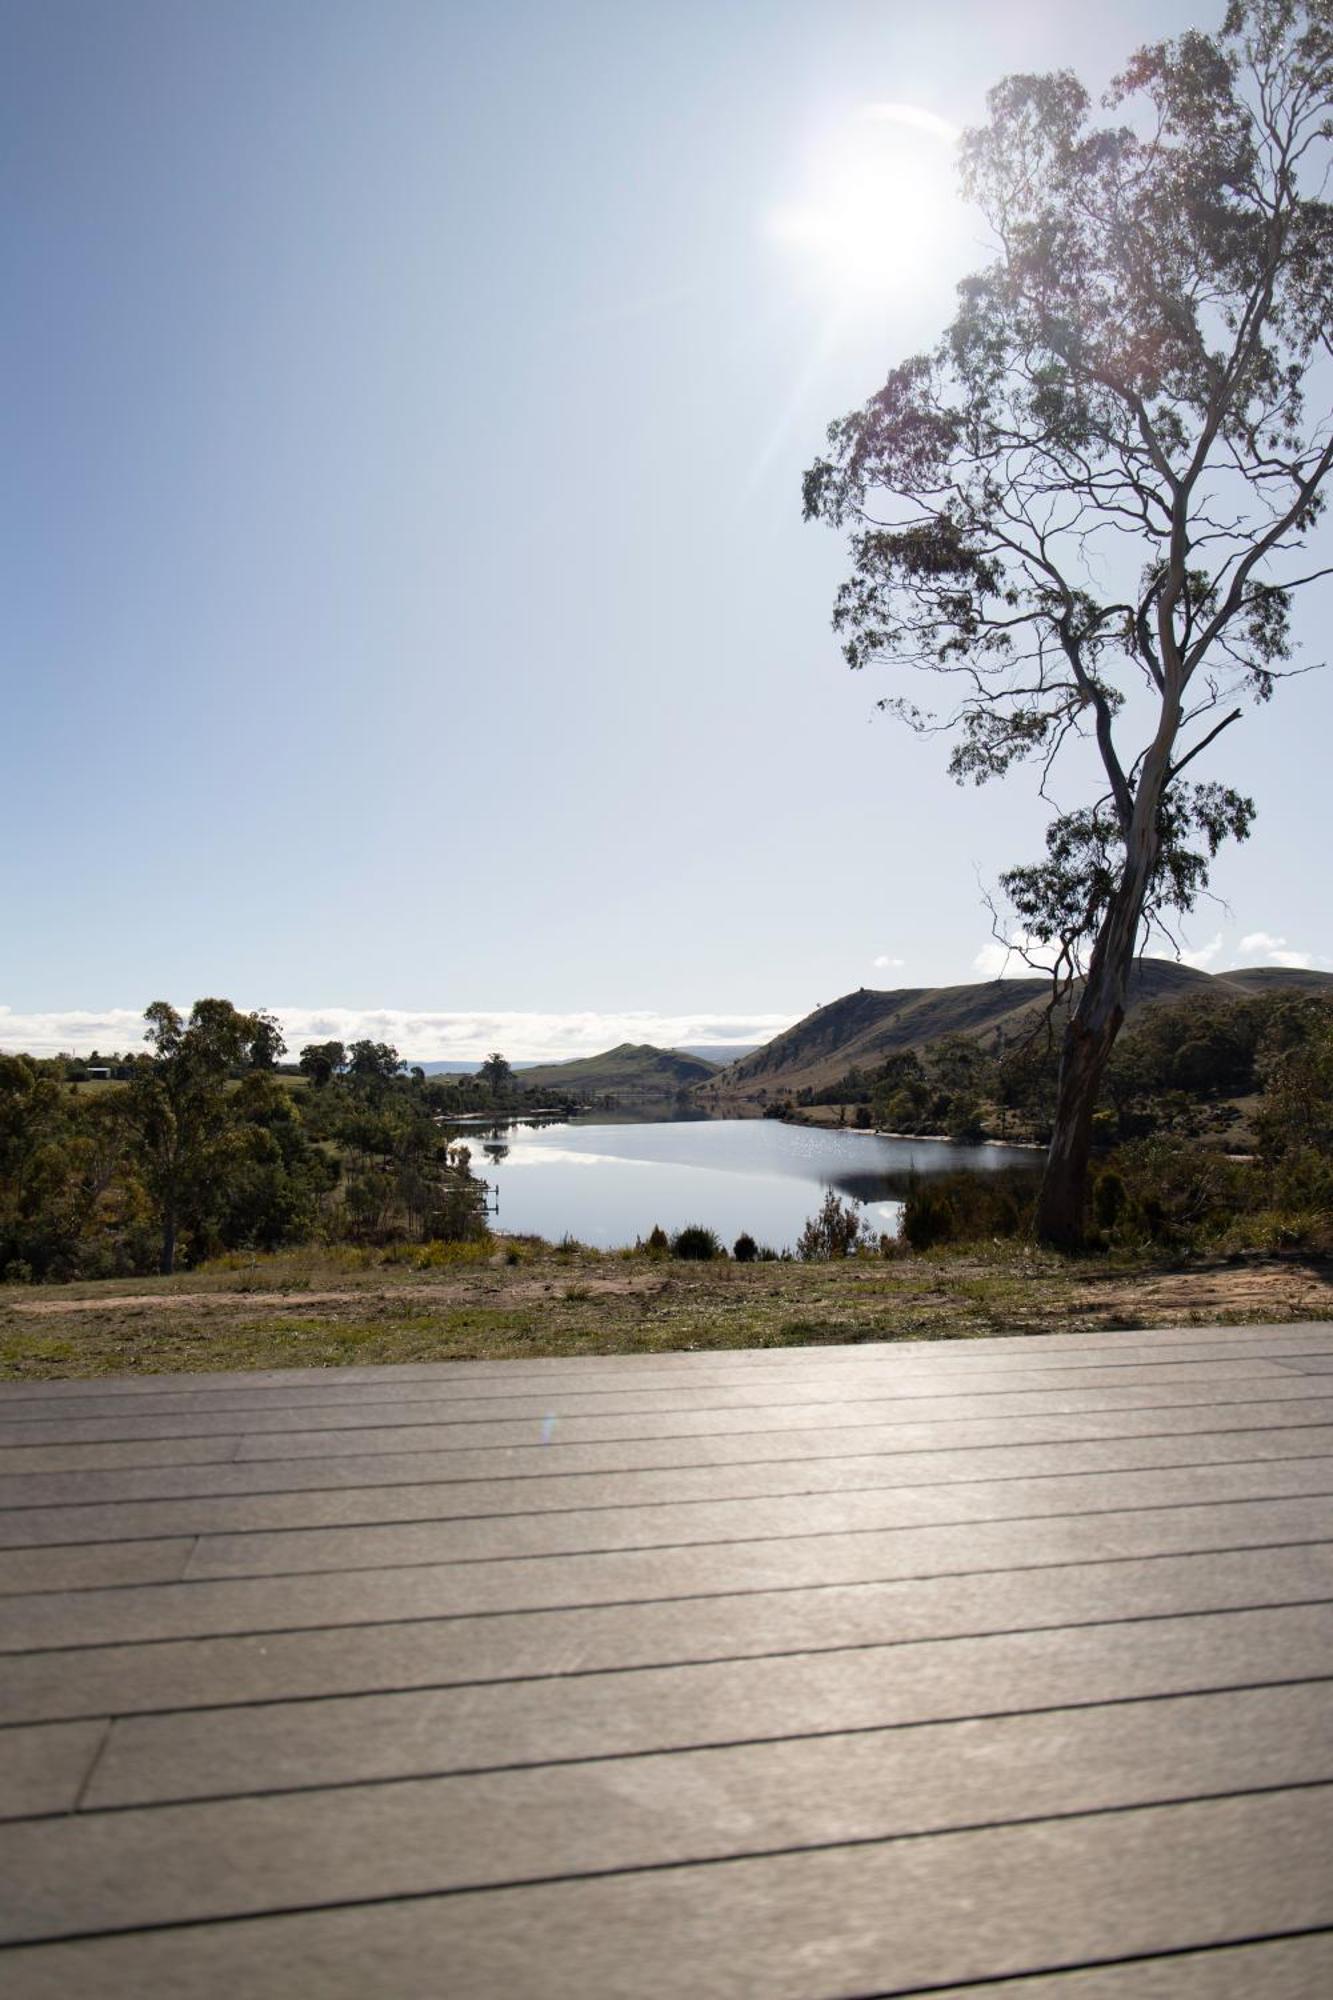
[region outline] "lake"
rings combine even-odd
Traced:
[[[862,1204],[870,1227],[891,1234],[897,1230],[907,1176],[1017,1166],[1032,1169],[1041,1156],[1030,1150],[992,1144],[966,1145],[801,1127],[772,1120],[722,1120],[640,1124],[510,1123],[476,1127],[458,1134],[472,1150],[472,1167],[492,1188],[493,1225],[507,1234],[537,1234],[555,1242],[567,1234],[602,1249],[632,1244],[659,1225],[669,1233],[691,1222],[712,1228],[728,1248],[743,1230],[776,1250],[793,1247],[807,1218],[818,1210],[828,1187]]]

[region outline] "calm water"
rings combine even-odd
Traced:
[[[806,1219],[818,1209],[829,1186],[863,1204],[868,1224],[889,1234],[897,1229],[906,1175],[1034,1165],[1034,1152],[995,1145],[964,1146],[803,1128],[765,1119],[677,1123],[510,1125],[478,1128],[461,1135],[473,1152],[473,1169],[491,1185],[499,1204],[493,1225],[508,1233],[533,1233],[557,1241],[567,1233],[599,1248],[631,1244],[658,1224],[669,1232],[693,1222],[711,1227],[728,1247],[743,1230],[776,1249],[793,1246]]]

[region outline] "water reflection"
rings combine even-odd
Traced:
[[[830,1186],[863,1206],[868,1224],[878,1230],[895,1231],[912,1176],[1035,1164],[1032,1151],[994,1145],[970,1146],[792,1126],[765,1120],[678,1121],[648,1124],[516,1120],[490,1122],[484,1138],[474,1123],[469,1137],[482,1139],[477,1167],[496,1193],[498,1228],[515,1233],[533,1233],[557,1240],[567,1234],[604,1248],[632,1243],[658,1224],[670,1232],[694,1221],[710,1227],[728,1244],[743,1230],[776,1249],[790,1247]]]

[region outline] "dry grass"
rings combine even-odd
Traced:
[[[824,1264],[683,1263],[639,1254],[487,1245],[402,1253],[389,1263],[375,1253],[316,1251],[226,1261],[176,1278],[38,1288],[0,1287],[0,1378],[19,1379],[504,1357],[973,1337],[1008,1332],[1047,1334],[1102,1328],[1333,1318],[1333,1269],[1320,1260],[1292,1258],[1163,1266],[1090,1259],[1073,1265],[1016,1245]]]

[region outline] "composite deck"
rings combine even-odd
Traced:
[[[1015,2000],[1245,2000],[1333,1994],[1333,1325],[21,1385],[0,1390],[0,1991],[25,1996],[714,1996],[1009,1995]]]

